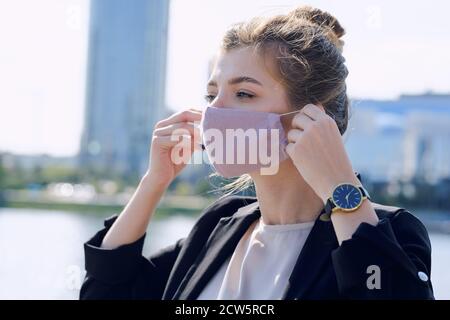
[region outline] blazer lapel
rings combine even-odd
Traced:
[[[300,253],[290,277],[282,299],[301,299],[305,297],[308,289],[315,283],[318,276],[322,273],[322,269],[331,258],[331,252],[339,246],[334,229],[329,215],[325,213],[325,208],[323,208],[320,215],[318,216],[312,229]],[[359,173],[355,172],[357,177],[361,182],[361,177]]]
[[[338,242],[329,215],[324,213],[323,209],[321,213],[317,218],[313,227],[300,253],[295,265],[282,299],[302,299],[305,295],[307,291],[315,282],[315,281],[322,271],[322,267],[331,259],[331,251],[338,246]]]
[[[172,299],[177,300],[192,300],[197,298],[201,291],[225,261],[233,252],[239,241],[253,222],[261,216],[258,200],[248,206],[242,207],[232,216],[220,219],[218,224],[211,234],[202,252],[199,257],[189,270]],[[339,245],[329,216],[322,211],[315,223],[298,257],[283,295],[282,299],[300,299],[304,297],[308,290],[313,284],[322,271],[322,267],[331,259],[331,251]]]
[[[225,261],[233,252],[239,241],[254,221],[260,217],[260,212],[258,206],[258,201],[241,208],[231,217],[225,217],[220,219],[216,227],[211,234],[202,252],[197,260],[189,270],[181,283],[179,288],[172,299],[183,300],[189,300],[196,299],[204,287]]]

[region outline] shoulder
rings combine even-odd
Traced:
[[[407,221],[414,224],[419,224],[423,226],[422,222],[409,210],[401,207],[384,205],[379,203],[371,202],[379,219],[388,219],[392,222],[397,223],[400,221],[404,222]]]
[[[422,221],[409,210],[401,207],[389,206],[372,202],[372,204],[378,217],[381,222],[385,222],[389,221],[392,230],[397,237],[397,240],[401,242],[402,240],[409,241],[416,239],[431,249],[431,246],[427,230]]]

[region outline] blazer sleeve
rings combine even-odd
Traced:
[[[174,244],[159,251],[148,258],[144,257],[142,253],[143,246],[146,234],[139,239],[132,243],[126,244],[114,249],[105,249],[100,247],[103,239],[109,229],[117,218],[118,214],[106,219],[105,220],[103,229],[99,231],[89,240],[84,245],[86,275],[80,291],[80,300],[99,299],[161,299],[163,294],[166,283],[175,261],[184,242],[184,238],[179,240]]]
[[[351,239],[342,242],[341,246],[332,252],[332,261],[335,271],[339,290],[343,297],[353,299],[434,299],[431,281],[431,246],[428,234],[423,224],[413,215],[404,209],[399,209],[392,214],[380,218],[376,226],[365,223],[360,224]]]

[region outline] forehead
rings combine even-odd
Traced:
[[[246,47],[242,48],[235,48],[227,51],[221,50],[217,53],[211,77],[209,78],[220,81],[225,81],[230,78],[245,75],[256,79],[263,84],[274,85],[278,82],[275,71],[276,69],[274,61],[268,53],[264,57],[253,48],[255,47]]]

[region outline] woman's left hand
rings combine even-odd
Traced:
[[[288,131],[287,135],[289,142],[286,148],[286,151],[292,160],[294,164],[304,179],[324,202],[330,197],[334,187],[341,183],[345,183],[360,184],[353,170],[351,163],[344,147],[343,140],[336,123],[325,111],[321,105],[317,106],[312,104],[307,104],[292,120],[292,129]]]

